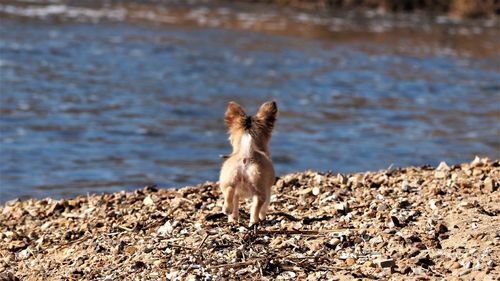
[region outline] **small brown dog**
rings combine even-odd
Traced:
[[[225,121],[229,129],[229,139],[233,149],[232,153],[223,164],[220,175],[220,184],[224,197],[223,212],[228,215],[228,221],[233,222],[238,220],[239,212],[239,199],[252,197],[252,204],[250,212],[250,226],[257,224],[259,220],[264,220],[269,206],[271,194],[271,188],[275,180],[275,174],[268,147],[278,111],[276,101],[269,101],[262,105],[255,116],[247,116],[245,112],[241,106],[234,102],[230,102],[225,113]]]

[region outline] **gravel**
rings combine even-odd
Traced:
[[[0,207],[0,280],[118,280],[123,279],[146,280],[320,280],[366,278],[402,280],[411,279],[454,279],[499,280],[500,244],[499,198],[500,166],[498,159],[476,158],[472,162],[449,166],[443,162],[438,169],[429,166],[401,168],[345,175],[309,171],[285,175],[276,181],[267,220],[256,228],[248,228],[247,202],[241,205],[239,224],[228,224],[226,216],[221,213],[222,198],[217,183],[213,182],[177,189],[165,189],[149,186],[137,191],[76,197],[72,199],[12,200]]]

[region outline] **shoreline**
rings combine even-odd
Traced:
[[[84,196],[68,199],[54,200],[49,198],[7,202],[0,207],[0,280],[38,280],[42,279],[111,280],[130,279],[147,280],[200,280],[238,279],[261,280],[306,280],[368,278],[384,278],[396,280],[411,278],[455,278],[493,280],[500,277],[500,236],[499,203],[500,161],[476,158],[472,162],[451,166],[442,163],[436,168],[428,166],[400,168],[344,175],[309,171],[284,175],[275,183],[268,219],[256,230],[248,228],[248,205],[245,201],[240,208],[240,224],[228,224],[226,216],[221,213],[222,198],[217,183],[212,182],[176,189],[149,187],[137,191]]]
[[[280,6],[285,6],[313,11],[334,11],[340,9],[345,9],[372,10],[387,13],[421,13],[435,15],[446,15],[459,18],[482,18],[498,16],[499,12],[498,7],[493,1],[481,0],[474,1],[460,0],[421,1],[417,0],[371,0],[349,1],[333,1],[317,0],[313,1],[307,0],[242,0],[237,2],[274,4]]]

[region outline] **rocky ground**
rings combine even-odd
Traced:
[[[500,162],[476,158],[472,162],[450,167],[443,162],[436,168],[423,166],[344,175],[329,173],[305,172],[282,176],[275,184],[269,218],[256,229],[248,229],[248,204],[242,204],[240,225],[230,225],[221,211],[222,201],[217,183],[212,182],[178,189],[164,189],[149,187],[133,192],[83,196],[68,200],[46,199],[8,202],[0,208],[0,280],[235,280],[278,280],[393,279],[500,280],[500,207],[499,203]]]
[[[500,2],[493,0],[434,0],[430,1],[414,0],[322,0],[239,0],[246,2],[259,2],[270,3],[314,10],[352,9],[366,8],[392,12],[414,12],[443,13],[458,17],[465,18],[487,17],[496,16],[500,13]]]

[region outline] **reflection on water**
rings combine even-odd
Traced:
[[[201,27],[183,23],[156,25],[127,18],[116,22],[78,23],[73,20],[23,20],[17,17],[2,20],[0,50],[0,150],[0,202],[19,196],[61,196],[138,188],[150,183],[157,183],[163,186],[179,186],[217,179],[220,162],[218,155],[228,153],[230,149],[222,118],[227,102],[232,99],[240,102],[253,112],[262,101],[273,98],[279,102],[280,116],[271,145],[278,174],[308,169],[348,172],[386,168],[392,164],[396,166],[434,164],[442,160],[454,163],[470,160],[475,154],[496,158],[500,157],[499,88],[498,31],[485,24],[476,35],[472,26],[464,23],[446,27],[437,23],[429,24],[429,32],[414,32],[423,28],[411,20],[400,20],[399,27],[391,32],[362,30],[362,24],[350,18],[335,20],[356,23],[360,26],[354,33],[351,25],[335,30],[329,29],[327,36],[305,36],[280,32],[263,33],[239,28]],[[294,22],[301,18],[310,26],[317,24],[319,31],[330,25],[293,13]],[[471,34],[457,35],[440,32],[451,28],[471,30]],[[214,11],[238,18],[241,13],[211,7],[206,13]],[[5,13],[8,6],[12,17],[14,6],[3,3],[0,10]],[[59,16],[63,8],[53,8]],[[186,10],[186,14],[199,12]]]

